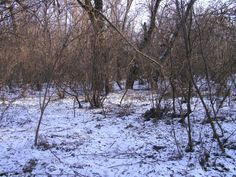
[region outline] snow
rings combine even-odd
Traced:
[[[52,99],[48,106],[44,115],[40,131],[39,144],[39,148],[33,147],[36,126],[39,116],[39,101],[38,94],[29,94],[26,97],[15,100],[5,112],[0,122],[0,176],[18,176],[29,175],[46,176],[50,175],[69,176],[101,176],[103,177],[118,176],[130,177],[163,176],[232,176],[236,175],[236,102],[231,100],[231,106],[224,105],[220,115],[226,117],[224,121],[220,122],[224,129],[225,137],[229,137],[226,148],[226,153],[222,154],[215,140],[212,139],[212,133],[209,124],[202,124],[205,117],[204,110],[201,105],[200,101],[196,98],[192,100],[194,109],[191,118],[193,129],[194,152],[185,152],[188,138],[186,128],[179,123],[179,118],[173,118],[168,117],[155,121],[144,121],[142,114],[147,110],[151,108],[152,93],[147,90],[138,89],[133,91],[129,90],[120,107],[119,102],[123,95],[123,91],[119,91],[109,94],[104,104],[104,108],[98,109],[89,109],[88,103],[83,102],[84,108],[81,109],[73,107],[74,103],[73,99],[69,97],[62,99]],[[199,163],[206,153],[209,153],[209,161],[206,162],[205,169]],[[0,110],[3,111],[6,105],[0,102]],[[176,145],[178,143],[179,151]]]

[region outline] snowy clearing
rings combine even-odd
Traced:
[[[5,112],[0,123],[0,176],[25,176],[29,175],[44,176],[100,176],[104,177],[119,176],[131,177],[162,176],[236,176],[236,100],[231,100],[231,104],[223,107],[220,114],[224,119],[221,123],[225,131],[225,138],[229,137],[225,145],[226,149],[226,153],[222,155],[215,140],[211,139],[212,133],[209,124],[204,123],[205,115],[199,99],[193,99],[194,110],[191,116],[193,127],[193,132],[194,152],[185,152],[188,137],[186,127],[179,123],[180,118],[174,118],[166,117],[162,119],[154,121],[145,121],[142,115],[145,111],[151,108],[151,92],[139,90],[133,91],[130,90],[126,96],[121,106],[119,104],[123,92],[110,93],[106,101],[103,109],[90,109],[87,107],[81,109],[72,107],[74,103],[72,98],[57,99],[49,103],[44,116],[40,131],[40,146],[38,149],[33,146],[34,142],[35,130],[39,115],[39,98],[33,95],[16,100]],[[0,106],[2,112],[6,106],[2,102]]]

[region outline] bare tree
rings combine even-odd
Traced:
[[[150,43],[153,32],[155,28],[156,18],[157,13],[161,0],[152,0],[151,3],[150,9],[150,13],[149,26],[147,26],[147,23],[144,23],[143,26],[143,37],[142,41],[137,45],[140,47],[138,47],[140,51],[144,50],[148,45]],[[136,59],[134,59],[138,56],[134,56],[133,62],[129,70],[127,79],[126,84],[126,89],[132,89],[134,84],[134,82],[137,78],[139,67],[139,66]]]
[[[103,0],[94,0],[94,6],[90,0],[85,0],[85,2],[84,3],[79,0],[76,0],[87,13],[91,22],[93,29],[93,34],[91,37],[91,47],[92,51],[91,62],[91,86],[92,94],[89,100],[92,107],[100,107],[102,102],[101,95],[103,91],[103,86],[104,86],[103,82],[105,82],[105,88],[107,93],[109,89],[108,83],[109,85],[109,79],[107,77],[104,79],[102,70],[103,62],[106,58],[104,51],[103,53],[104,36],[103,32],[104,28],[104,21],[101,15],[101,13],[103,9]]]

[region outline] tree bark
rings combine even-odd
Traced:
[[[151,40],[152,35],[155,28],[155,23],[156,19],[157,11],[159,7],[161,0],[156,0],[154,3],[153,8],[152,6],[150,21],[150,22],[148,30],[145,22],[144,25],[144,33],[143,40],[141,42],[138,47],[140,51],[142,51],[147,47]],[[139,74],[138,67],[139,64],[138,64],[137,60],[134,59],[133,65],[131,66],[129,70],[127,79],[126,84],[126,89],[133,89],[134,82],[138,77],[138,72]]]
[[[93,27],[94,32],[91,39],[91,47],[92,51],[91,66],[91,89],[92,93],[90,101],[91,106],[94,107],[100,107],[101,105],[101,98],[100,98],[104,88],[104,84],[106,91],[110,90],[108,88],[109,80],[106,76],[106,74],[103,75],[103,71],[101,67],[106,63],[101,63],[105,61],[104,54],[102,54],[102,49],[104,41],[103,26],[104,28],[104,21],[101,15],[103,7],[103,0],[94,0],[94,6],[91,1],[92,0],[85,0],[85,3],[83,3],[79,0],[76,1],[80,4],[80,5],[88,14]]]

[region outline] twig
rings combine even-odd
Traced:
[[[62,161],[50,148],[49,150],[52,154],[61,164],[65,165],[72,170],[75,174],[72,175],[77,175],[83,177],[88,177],[85,175],[83,175],[74,170],[70,167],[71,166],[67,164],[62,162]],[[63,174],[58,174],[61,175]]]
[[[128,89],[126,89],[120,101],[120,107],[121,105],[123,100],[128,91]]]
[[[52,154],[59,162],[63,164],[63,163],[59,157],[50,149],[49,150]]]
[[[130,166],[143,163],[155,163],[159,161],[160,160],[148,161],[150,162],[145,162],[142,160],[137,162],[131,163],[127,163],[116,165],[114,165],[107,168],[114,168],[124,166]]]

